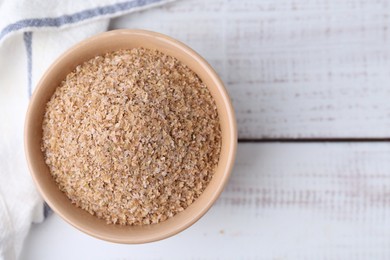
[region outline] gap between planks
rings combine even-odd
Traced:
[[[388,138],[354,138],[350,137],[352,138],[267,138],[257,139],[243,138],[239,138],[238,141],[240,143],[274,143],[272,142],[281,143],[317,143],[321,142],[334,143],[353,142],[357,143],[378,142],[390,142],[390,137]]]

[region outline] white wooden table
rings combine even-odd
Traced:
[[[168,34],[190,45],[212,64],[225,82],[236,109],[240,140],[235,167],[230,182],[215,206],[197,223],[177,236],[158,242],[142,245],[119,245],[97,240],[78,231],[53,214],[42,224],[33,226],[22,255],[23,259],[390,259],[390,0],[256,0],[235,1],[221,0],[205,1],[187,0],[118,19],[112,22],[111,28],[140,28],[153,30]]]

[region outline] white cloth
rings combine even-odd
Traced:
[[[36,190],[29,175],[23,149],[23,129],[25,114],[31,93],[39,78],[56,57],[72,45],[90,36],[107,30],[109,23],[109,18],[171,1],[172,0],[132,0],[128,1],[106,0],[83,1],[75,0],[71,1],[49,0],[0,0],[0,163],[0,259],[18,259],[24,239],[32,222],[39,222],[43,220],[43,202]]]

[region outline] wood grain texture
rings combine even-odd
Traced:
[[[220,198],[210,211],[195,225],[176,236],[156,243],[129,246],[103,242],[85,235],[71,227],[56,216],[51,217],[41,225],[35,226],[27,240],[22,259],[193,259],[354,259],[390,259],[390,144],[376,143],[378,144],[361,143],[359,144],[240,144],[236,164],[230,182]]]
[[[155,9],[115,19],[110,28],[142,28],[158,31],[172,36],[190,45],[211,63],[225,82],[233,100],[236,111],[240,138],[310,138],[359,137],[390,137],[390,41],[390,0],[278,0],[248,0],[240,1],[218,0],[211,1],[187,0],[178,2]]]

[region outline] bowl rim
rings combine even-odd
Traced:
[[[36,187],[46,203],[64,220],[72,226],[85,233],[96,238],[115,243],[132,244],[147,243],[161,240],[172,236],[186,229],[191,226],[201,218],[211,207],[219,197],[227,183],[231,174],[236,156],[237,144],[237,128],[235,115],[232,103],[222,81],[208,62],[192,49],[183,43],[167,35],[147,30],[133,29],[119,29],[100,33],[77,43],[64,52],[48,67],[36,86],[31,97],[27,110],[24,127],[24,145],[25,155],[29,170]],[[181,225],[177,225],[163,234],[149,238],[133,241],[112,237],[114,236],[107,237],[93,231],[76,222],[71,221],[56,205],[49,194],[44,191],[43,185],[38,181],[37,176],[38,173],[33,170],[33,163],[31,156],[29,137],[29,127],[32,116],[34,112],[32,108],[34,103],[38,102],[36,93],[44,89],[46,79],[63,59],[74,52],[78,50],[81,46],[86,45],[101,39],[114,37],[119,34],[130,34],[136,36],[144,36],[156,38],[167,43],[176,49],[180,49],[190,55],[192,59],[196,60],[212,79],[218,89],[224,105],[224,109],[226,109],[228,126],[231,133],[231,137],[228,145],[230,148],[226,156],[227,160],[224,174],[220,182],[218,182],[212,197],[190,220]]]

